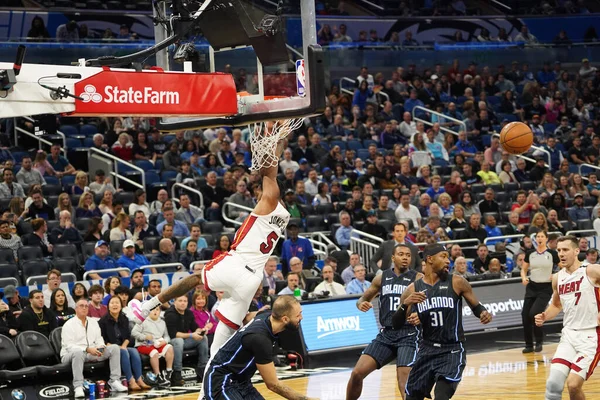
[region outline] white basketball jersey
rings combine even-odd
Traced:
[[[592,284],[587,275],[586,268],[582,267],[570,274],[563,268],[558,273],[558,277],[557,288],[564,314],[563,325],[566,328],[577,330],[597,328],[598,324],[597,318],[600,311],[600,290]]]
[[[236,233],[231,249],[243,257],[249,267],[256,271],[264,267],[268,259],[271,255],[279,239],[284,236],[285,231],[290,218],[289,212],[278,201],[276,209],[267,215],[257,215],[253,213],[250,214]]]

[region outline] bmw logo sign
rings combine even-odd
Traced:
[[[11,396],[13,400],[24,400],[26,399],[26,395],[24,391],[20,389],[15,389],[11,391]]]

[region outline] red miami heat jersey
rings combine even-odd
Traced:
[[[279,239],[284,236],[285,231],[290,218],[289,212],[278,201],[276,209],[267,215],[256,215],[254,212],[250,214],[236,233],[234,240],[231,246],[231,251],[234,251],[244,259],[249,267],[256,271],[264,267],[268,259],[271,255]]]
[[[570,274],[563,268],[558,273],[558,278],[557,287],[564,314],[563,322],[563,326],[574,330],[593,329],[598,326],[598,314],[600,311],[600,290],[592,284],[587,275],[586,267],[582,267]]]

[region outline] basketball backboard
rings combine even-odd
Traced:
[[[158,124],[159,129],[168,131],[226,126],[241,126],[265,120],[278,120],[304,116],[313,116],[322,113],[325,106],[325,76],[322,49],[317,43],[315,4],[314,0],[300,0],[299,5],[302,21],[302,48],[295,49],[285,45],[285,21],[281,21],[279,34],[264,35],[259,39],[250,37],[248,44],[237,45],[244,40],[235,40],[241,28],[246,30],[248,36],[252,36],[251,32],[260,30],[260,25],[278,12],[279,3],[265,0],[252,2],[230,1],[225,2],[231,7],[228,12],[218,9],[212,12],[205,12],[206,17],[199,25],[210,45],[203,55],[207,69],[211,72],[233,73],[236,80],[238,114],[232,116],[212,117],[162,117]],[[227,20],[236,14],[241,21],[237,28],[235,21]],[[216,0],[215,5],[222,5],[221,0]],[[245,80],[238,75],[246,73]],[[249,59],[257,61],[249,63]],[[159,32],[157,40],[161,37]]]

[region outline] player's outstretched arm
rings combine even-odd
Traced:
[[[266,364],[257,364],[256,366],[268,389],[273,392],[276,393],[286,399],[293,400],[319,400],[310,398],[297,392],[288,386],[284,384],[277,378],[276,371],[275,367],[273,362]]]
[[[535,316],[535,322],[537,326],[542,326],[545,322],[553,319],[559,314],[562,309],[562,305],[558,293],[557,287],[558,275],[554,273],[552,279],[553,293],[551,303],[544,312],[540,313]]]
[[[463,297],[469,305],[472,310],[474,315],[480,319],[481,324],[487,324],[492,321],[492,316],[483,305],[482,306],[474,293],[470,284],[467,280],[462,277],[457,275],[453,275],[453,286],[456,290],[458,295]]]
[[[371,284],[371,285],[363,294],[357,301],[356,306],[361,311],[366,312],[373,307],[371,302],[377,295],[381,288],[382,274],[375,276]]]

